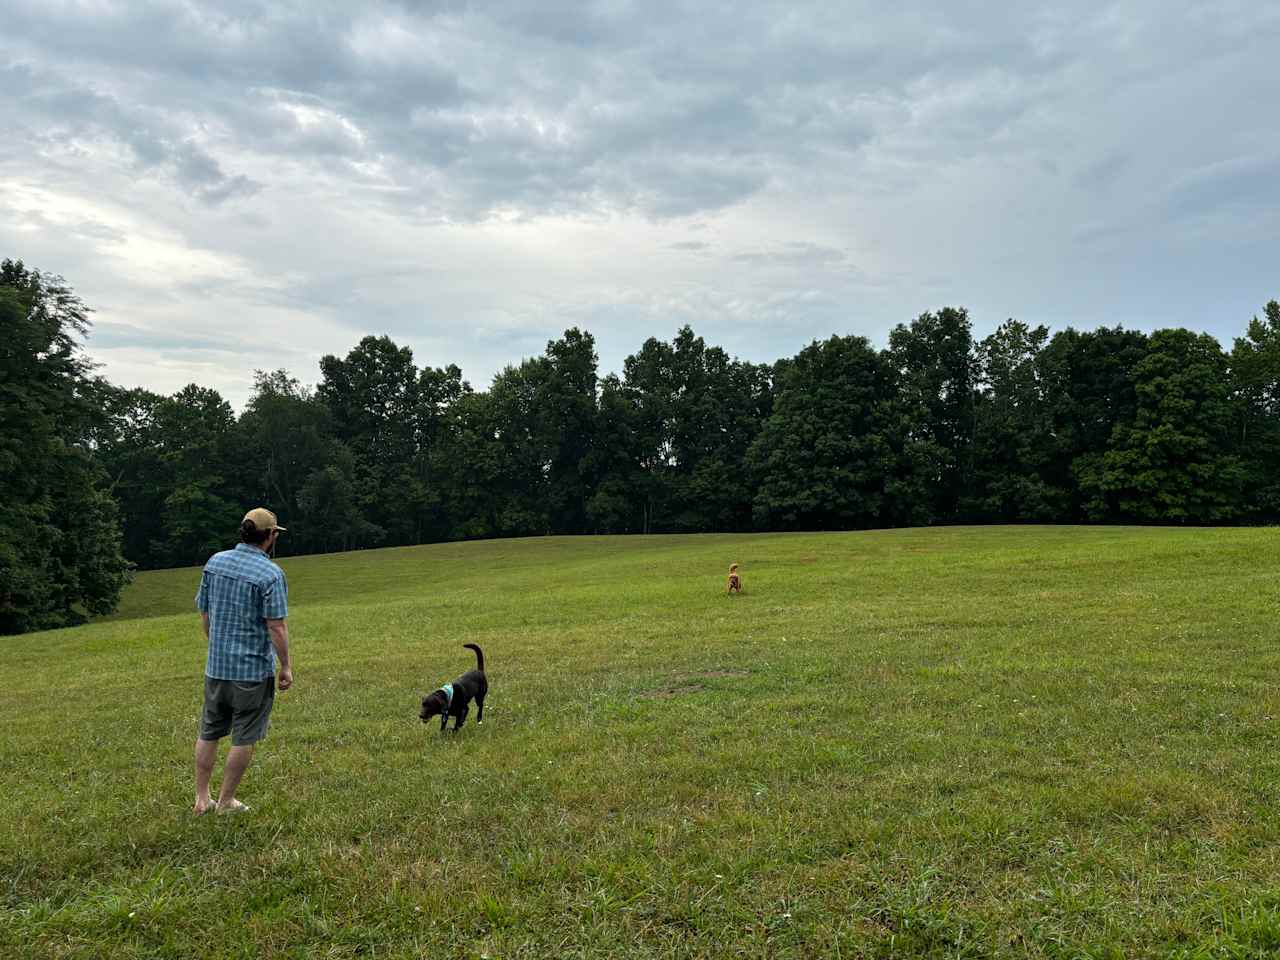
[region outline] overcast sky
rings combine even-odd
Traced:
[[[96,313],[89,351],[113,382],[169,393],[194,380],[242,405],[255,368],[283,367],[314,384],[321,354],[344,354],[367,332],[412,346],[418,364],[458,363],[475,387],[573,325],[596,335],[603,370],[613,370],[651,334],[668,340],[682,324],[746,360],[775,360],[829,334],[863,333],[882,346],[892,325],[944,305],[967,305],[980,335],[1010,316],[1052,327],[1187,325],[1230,341],[1280,288],[1280,3],[1250,0],[1171,4],[1167,2],[975,3],[636,2],[342,3],[0,0],[0,254],[64,276]]]

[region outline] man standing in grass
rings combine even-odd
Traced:
[[[278,689],[287,690],[292,684],[287,625],[287,584],[283,571],[269,556],[283,527],[278,526],[276,514],[261,507],[247,512],[240,526],[240,543],[233,549],[216,553],[205,566],[196,600],[209,646],[205,672],[204,703],[195,753],[196,815],[215,809],[220,813],[247,811],[249,807],[235,798],[238,785],[251,760],[255,744],[265,736],[274,700],[276,657],[279,664]],[[210,795],[209,785],[220,739],[230,733],[232,740],[216,805]]]

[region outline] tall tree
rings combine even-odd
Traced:
[[[672,406],[673,497],[670,526],[677,531],[745,530],[751,525],[752,493],[745,481],[745,456],[769,413],[773,402],[768,369],[735,361],[720,347],[710,347],[687,326],[679,330],[672,345],[673,399]]]
[[[126,578],[116,506],[104,490],[105,477],[87,449],[95,418],[91,401],[99,392],[76,340],[88,332],[88,309],[61,279],[27,269],[20,261],[0,261],[0,443],[0,633],[13,633],[71,624],[114,609]]]
[[[601,381],[596,427],[587,472],[593,479],[592,493],[586,505],[587,516],[593,532],[614,534],[644,532],[647,518],[645,501],[642,493],[644,478],[642,463],[645,454],[638,439],[637,411],[618,376],[611,373]]]
[[[271,505],[282,520],[296,504],[297,494],[308,475],[325,461],[332,438],[332,429],[327,408],[314,397],[312,392],[284,369],[269,372],[255,371],[253,391],[239,422],[237,446],[248,469],[245,485],[253,494],[253,501]]]
[[[162,479],[166,474],[161,458],[163,452],[160,432],[155,423],[155,409],[166,398],[142,388],[122,389],[105,385],[99,394],[100,422],[95,432],[94,455],[107,474],[108,492],[118,502],[123,530],[122,554],[132,563],[144,569],[162,565],[165,558],[156,549],[165,539],[163,516],[156,507],[169,492],[161,489]]]
[[[674,437],[675,429],[676,376],[674,369],[674,351],[671,345],[652,337],[646,340],[638,352],[625,358],[622,395],[631,408],[630,425],[635,461],[638,468],[632,490],[640,508],[640,529],[644,534],[660,527],[674,498],[673,481],[676,458]]]
[[[597,414],[598,362],[593,336],[571,327],[560,339],[548,342],[545,353],[546,376],[539,388],[537,406],[545,421],[542,428],[552,442],[548,469],[549,523],[556,533],[581,534],[587,527],[587,504],[594,478],[589,475]]]
[[[1150,338],[1146,355],[1133,370],[1137,405],[1133,420],[1115,426],[1108,449],[1103,458],[1081,473],[1080,482],[1091,518],[1115,517],[1167,522],[1219,522],[1242,514],[1240,495],[1244,477],[1243,465],[1233,451],[1233,420],[1227,357],[1214,337],[1181,329],[1155,331]]]
[[[1253,317],[1243,338],[1236,338],[1231,356],[1232,385],[1235,393],[1237,438],[1244,458],[1247,480],[1245,511],[1250,518],[1272,522],[1280,521],[1280,302],[1273,300],[1266,304],[1262,318]]]
[[[448,461],[451,456],[451,410],[462,398],[472,392],[458,365],[450,364],[444,368],[423,367],[419,375],[414,427],[416,442],[416,451],[412,471],[415,494],[412,498],[415,542],[445,539],[450,536],[453,522],[448,513],[448,484],[453,465]]]
[[[411,349],[397,346],[389,337],[366,336],[343,360],[329,354],[321,359],[322,380],[317,386],[317,395],[329,409],[337,437],[350,448],[356,458],[355,471],[356,496],[367,519],[384,529],[393,545],[414,542],[420,513],[424,510],[424,487],[415,480],[414,466],[418,453],[419,399],[420,380]]]
[[[236,447],[243,475],[239,485],[246,503],[268,505],[289,529],[289,536],[280,540],[281,551],[301,552],[335,540],[333,529],[289,521],[299,514],[301,492],[314,475],[331,467],[350,485],[353,458],[335,437],[328,408],[306,387],[284,369],[269,372],[255,371],[253,394],[238,421]],[[346,464],[345,469],[334,464],[341,459]],[[350,542],[346,533],[340,542]]]
[[[497,536],[504,532],[499,517],[502,512],[502,486],[504,466],[500,449],[494,399],[489,392],[466,391],[449,406],[444,416],[443,436],[439,451],[437,474],[444,501],[444,513],[449,523],[449,537],[456,539],[472,539]]]
[[[896,388],[897,375],[889,356],[876,352],[864,337],[835,337],[809,345],[781,370],[773,411],[748,455],[757,490],[754,503],[756,525],[766,529],[848,529],[895,523],[928,515],[924,489],[914,482],[923,464],[916,459]]]
[[[901,395],[911,411],[913,439],[942,456],[931,484],[931,513],[936,519],[945,521],[957,519],[960,504],[972,485],[974,461],[973,437],[976,426],[976,387],[977,373],[970,321],[966,309],[946,307],[934,313],[924,313],[909,325],[899,325],[891,331],[888,354],[898,373]]]
[[[640,506],[643,530],[699,531],[744,529],[750,527],[752,493],[745,481],[745,456],[771,409],[773,399],[770,369],[732,359],[721,347],[710,347],[686,325],[669,344],[650,337],[638,353],[626,358],[620,394],[610,400],[625,400],[632,407],[627,426],[635,447],[632,459],[640,468],[629,487]]]
[[[377,545],[383,540],[384,530],[366,519],[357,501],[354,479],[354,457],[340,441],[333,441],[327,448],[327,460],[313,468],[297,493],[297,533],[308,548],[319,551],[348,550]]]
[[[1055,442],[1047,403],[1044,398],[1039,357],[1048,339],[1048,330],[1010,319],[978,344],[977,353],[980,387],[976,416],[973,481],[967,497],[961,503],[960,515],[985,522],[1044,521],[1065,518],[1067,490],[1051,486],[1044,475],[1054,453]]]
[[[1133,422],[1138,404],[1134,372],[1147,353],[1147,335],[1139,331],[1102,327],[1092,331],[1079,331],[1069,328],[1054,335],[1037,356],[1037,368],[1053,441],[1049,461],[1042,470],[1047,487],[1059,495],[1065,490],[1066,514],[1062,519],[1074,522],[1117,518],[1108,513],[1105,500],[1090,499],[1081,489],[1079,478],[1098,475],[1116,425]]]
[[[496,532],[504,536],[544,535],[551,532],[552,470],[560,439],[552,433],[550,420],[541,403],[552,375],[551,363],[544,357],[535,357],[506,368],[495,377],[489,392],[492,437],[485,470],[495,506]]]
[[[154,426],[160,448],[157,501],[162,503],[163,540],[153,546],[153,553],[172,566],[201,563],[212,553],[227,546],[244,511],[237,479],[245,454],[237,448],[236,420],[230,404],[215,390],[191,383],[173,395],[160,401],[154,408]]]

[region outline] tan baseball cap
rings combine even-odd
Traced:
[[[252,509],[246,513],[244,520],[252,522],[259,532],[268,532],[272,530],[287,531],[285,527],[279,526],[277,516],[271,511],[261,507]]]

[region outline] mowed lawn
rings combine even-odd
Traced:
[[[190,771],[205,646],[193,605],[198,569],[141,574],[114,619],[71,630],[0,639],[0,957],[595,957],[1271,957],[1280,948],[1280,531],[1001,527],[791,535],[541,539],[441,545],[287,560],[296,687],[278,697],[272,729],[242,787],[249,816],[193,818]],[[492,686],[484,724],[443,736],[415,716],[420,696],[473,665],[464,641],[484,647]],[[730,561],[742,564],[746,595],[726,599],[723,579]]]

